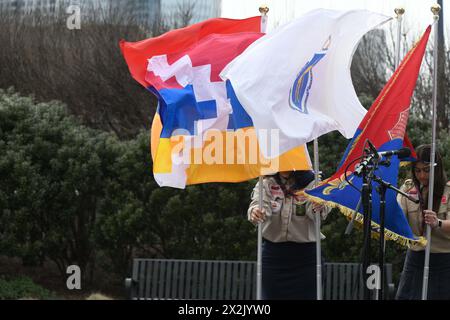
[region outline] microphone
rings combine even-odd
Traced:
[[[398,150],[393,150],[380,152],[376,151],[376,148],[372,145],[368,139],[369,148],[371,149],[371,154],[362,161],[360,163],[357,167],[355,171],[354,170],[355,175],[359,176],[361,175],[364,168],[368,165],[374,160],[378,160],[382,158],[383,156],[388,157],[395,155],[397,155],[399,159],[407,158],[411,155],[411,151],[410,149],[405,147]]]
[[[373,157],[377,160],[381,158],[381,156],[380,156],[378,151],[374,145],[373,145],[369,139],[368,138],[367,143],[369,146],[370,150],[375,157]]]
[[[375,157],[373,158],[378,159],[379,159],[384,156],[387,157],[394,156],[392,155],[397,155],[399,159],[407,158],[411,155],[411,151],[408,147],[404,147],[398,150],[394,150],[386,151],[379,152],[376,148],[371,142],[370,140],[366,140],[371,152],[373,153]]]
[[[357,176],[361,176],[363,170],[371,163],[374,158],[379,159],[379,157],[378,153],[372,153],[362,161],[360,163],[356,168],[354,172],[355,175]]]
[[[384,156],[388,157],[390,156],[397,155],[399,159],[401,159],[409,157],[411,155],[411,151],[409,148],[405,147],[402,148],[398,150],[394,150],[388,151],[378,152],[379,156]]]
[[[369,147],[370,151],[370,154],[362,161],[360,163],[356,168],[354,172],[356,176],[361,176],[363,170],[374,160],[379,160],[381,157],[378,152],[376,148],[371,142],[368,138],[367,143]]]

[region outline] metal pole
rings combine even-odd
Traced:
[[[258,223],[257,260],[256,286],[256,299],[261,301],[262,297],[262,289],[261,291],[262,285],[262,223]],[[261,32],[265,33],[267,28],[267,15],[269,8],[265,6],[260,6],[259,11],[261,14]],[[259,178],[259,210],[262,211],[263,209],[263,198],[264,194],[263,185],[263,178],[261,175]]]
[[[363,258],[362,269],[363,275],[364,295],[364,300],[370,300],[370,292],[367,283],[368,276],[367,273],[370,262],[371,248],[371,222],[372,214],[371,216],[372,206],[372,180],[369,176],[370,173],[368,168],[364,168],[363,171],[362,199],[362,203],[364,215],[363,226],[364,230],[363,243],[363,251],[364,253]]]
[[[430,161],[430,169],[428,191],[428,211],[433,209],[434,176],[434,169],[436,145],[436,130],[437,108],[437,82],[438,50],[438,30],[437,26],[439,18],[440,5],[435,4],[430,8],[433,14],[434,24],[434,43],[433,54],[434,58],[433,79],[433,91],[432,126],[432,139]],[[423,277],[422,296],[422,300],[427,300],[428,283],[429,273],[429,264],[431,245],[431,226],[427,224],[426,229],[426,235],[427,243],[425,253],[425,257]]]
[[[380,249],[379,258],[379,265],[380,271],[379,286],[376,292],[376,300],[384,300],[384,267],[385,247],[386,243],[385,238],[385,217],[386,209],[385,211],[386,205],[386,185],[380,184],[378,188],[380,195],[380,234],[379,251]]]
[[[316,278],[317,296],[317,300],[322,300],[322,274],[321,251],[321,234],[320,230],[321,226],[321,216],[322,212],[314,213],[315,219],[315,224],[316,246]],[[314,138],[314,161],[315,183],[316,187],[319,183],[319,163],[318,144],[318,140]]]
[[[262,298],[261,294],[262,274],[262,222],[258,223],[258,237],[257,258],[257,282],[256,291],[257,289],[256,296],[257,300],[261,300]],[[261,175],[259,178],[259,210],[262,211],[263,207],[263,195],[264,197],[263,191],[264,193],[263,186],[263,178]]]
[[[260,8],[259,6],[259,11],[261,14],[261,30],[259,30],[263,33],[266,33],[267,29],[267,24],[268,18],[267,13],[269,12],[269,8],[266,6],[261,6]]]
[[[402,19],[402,17],[405,11],[405,9],[401,7],[397,7],[399,8],[395,8],[394,12],[396,13],[397,17],[396,16],[397,22],[397,43],[395,59],[395,68],[396,70],[400,62],[401,39]]]

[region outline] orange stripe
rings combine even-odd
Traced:
[[[160,137],[162,130],[162,125],[159,114],[157,113],[156,113],[153,119],[151,129],[151,135],[150,140],[151,144],[151,153],[153,162],[155,162],[155,160],[159,143]]]
[[[293,149],[272,160],[263,157],[260,152],[255,129],[253,127],[234,131],[209,131],[206,135],[202,148],[189,148],[186,161],[190,161],[190,165],[187,170],[187,185],[211,182],[240,182],[255,178],[260,175],[271,174],[279,171],[302,170],[311,170],[311,162],[306,148],[302,146]],[[152,154],[155,159],[153,173],[170,173],[172,169],[172,152],[180,154],[185,147],[186,141],[185,136],[174,136],[169,139],[163,138],[157,139],[159,120],[155,117],[154,122],[155,126],[152,126]]]
[[[213,135],[207,136],[202,149],[198,148],[191,150],[191,164],[187,172],[188,179],[187,184],[195,184],[209,182],[239,182],[248,180],[257,177],[261,175],[274,173],[278,171],[301,170],[306,170],[311,169],[311,165],[308,153],[304,146],[298,147],[287,152],[278,157],[271,160],[264,158],[260,152],[255,131],[253,127],[230,132],[217,132]]]

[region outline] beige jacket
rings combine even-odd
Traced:
[[[397,200],[402,208],[407,218],[413,232],[415,236],[425,236],[425,232],[423,226],[423,215],[419,205],[411,201],[399,194]],[[431,229],[431,253],[450,253],[450,235],[443,232],[438,228]],[[449,201],[450,193],[450,183],[448,183],[444,189],[443,195],[438,213],[437,214],[438,218],[442,220],[450,219],[450,205]],[[418,190],[416,189],[412,180],[408,178],[400,189],[414,198],[418,199]],[[410,250],[418,251],[425,250],[425,247],[417,245],[412,245]]]
[[[263,199],[263,208],[266,214],[266,219],[262,227],[263,238],[273,242],[284,242],[289,241],[303,243],[316,241],[315,231],[314,214],[312,210],[312,203],[305,198],[298,196],[289,196],[285,197],[281,188],[273,177],[268,176],[263,179],[263,188],[264,192]],[[248,218],[250,222],[251,211],[259,206],[259,181],[254,188],[251,199],[252,199],[248,210]],[[323,221],[331,210],[331,209],[325,206],[325,209],[321,215]],[[308,185],[306,189],[311,189],[314,185],[314,181]],[[326,237],[321,233],[321,240]]]

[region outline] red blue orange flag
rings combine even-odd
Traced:
[[[183,188],[187,185],[210,182],[239,182],[257,177],[262,174],[280,171],[309,169],[311,165],[305,146],[295,148],[274,159],[262,158],[252,121],[228,87],[228,83],[218,76],[225,66],[264,34],[260,33],[261,16],[240,20],[215,18],[180,29],[171,31],[158,37],[132,43],[122,41],[120,45],[131,74],[136,80],[158,98],[159,106],[152,125],[151,142],[154,178],[159,185]]]

